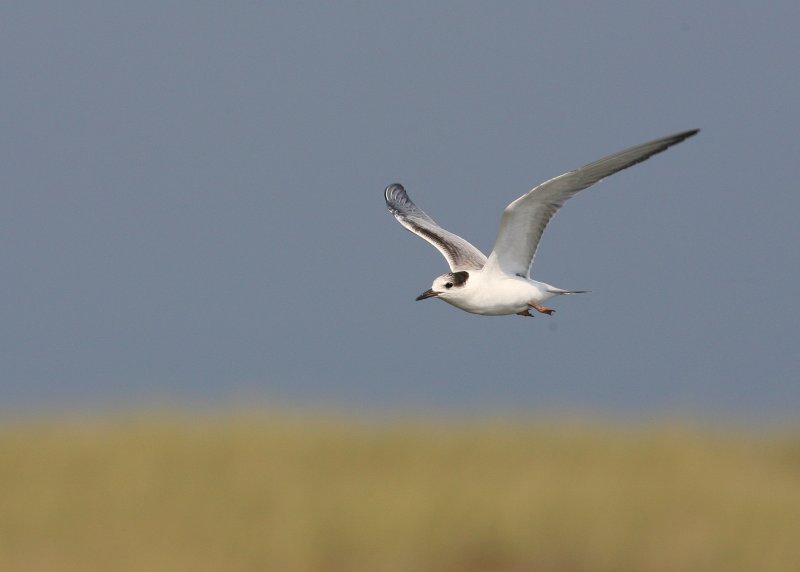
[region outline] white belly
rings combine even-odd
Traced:
[[[445,301],[467,312],[484,315],[504,315],[515,314],[527,310],[530,304],[539,304],[556,295],[548,291],[548,285],[538,282],[518,277],[509,277],[487,283],[475,284],[475,288],[464,297],[452,298],[441,298]]]

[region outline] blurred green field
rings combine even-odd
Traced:
[[[683,427],[677,424],[622,427],[604,423],[396,420],[383,423],[320,415],[288,416],[264,412],[256,414],[138,416],[5,422],[0,427],[0,571],[177,571],[554,572],[795,571],[800,569],[800,430],[757,434]]]

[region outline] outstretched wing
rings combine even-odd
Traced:
[[[498,236],[487,264],[487,270],[498,268],[505,273],[528,276],[542,235],[549,221],[568,199],[610,175],[639,163],[696,134],[700,130],[690,130],[636,146],[599,160],[549,180],[539,185],[507,206],[504,212]]]
[[[453,272],[464,270],[481,269],[487,261],[486,256],[470,243],[462,238],[441,228],[437,223],[411,201],[402,185],[398,184],[391,184],[385,190],[385,198],[388,209],[403,227],[430,243],[443,254]]]

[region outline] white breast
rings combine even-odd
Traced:
[[[461,296],[441,298],[445,301],[467,312],[484,315],[502,315],[515,314],[528,309],[528,303],[539,304],[555,295],[547,291],[548,285],[516,276],[504,276],[496,274],[488,275],[474,274],[470,277],[469,286],[462,291]]]

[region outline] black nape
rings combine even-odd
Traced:
[[[450,274],[452,277],[454,286],[460,286],[464,285],[467,281],[469,277],[469,273],[466,271],[455,272]]]

